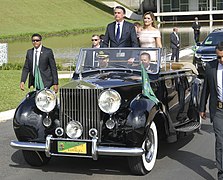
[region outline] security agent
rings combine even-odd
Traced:
[[[205,77],[201,96],[200,107],[200,114],[201,118],[206,119],[206,106],[208,98],[209,96],[209,104],[210,118],[212,123],[213,121],[213,127],[215,134],[216,141],[215,144],[216,163],[218,171],[218,178],[219,180],[223,180],[223,42],[220,42],[216,47],[216,49],[217,61],[212,61],[206,64]]]

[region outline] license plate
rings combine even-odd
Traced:
[[[85,142],[78,142],[62,141],[58,141],[57,148],[59,153],[68,153],[83,154],[87,154],[87,143]]]

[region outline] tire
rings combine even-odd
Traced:
[[[51,157],[46,157],[45,152],[35,151],[31,151],[23,150],[22,153],[23,151],[23,155],[25,160],[28,164],[32,166],[39,167],[45,165],[49,162],[50,158]]]
[[[133,174],[140,175],[144,175],[150,172],[153,168],[155,164],[156,160],[158,145],[158,138],[156,126],[154,122],[152,122],[149,128],[147,136],[143,142],[142,144],[142,148],[146,151],[145,152],[142,156],[138,157],[130,157],[128,158],[129,166],[130,169]],[[146,146],[147,143],[147,148]]]

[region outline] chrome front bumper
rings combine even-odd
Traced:
[[[141,148],[121,147],[113,147],[101,146],[97,146],[97,140],[98,139],[94,138],[91,140],[92,146],[91,153],[92,151],[92,156],[73,155],[67,154],[59,154],[51,153],[50,150],[50,144],[51,140],[60,140],[62,139],[54,138],[51,136],[47,136],[46,141],[46,143],[25,142],[15,141],[11,141],[10,146],[16,149],[34,151],[45,151],[47,157],[54,156],[67,156],[72,157],[70,156],[77,157],[87,157],[92,158],[95,160],[97,160],[99,155],[112,156],[139,156],[143,155],[145,151]]]

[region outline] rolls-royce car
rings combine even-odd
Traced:
[[[84,48],[80,50],[76,64],[76,69],[70,82],[61,87],[58,94],[49,89],[44,89],[37,91],[29,92],[17,108],[13,120],[13,127],[17,140],[12,140],[10,144],[13,148],[22,150],[25,161],[32,166],[41,166],[47,164],[51,158],[56,156],[63,157],[72,157],[89,158],[96,160],[105,156],[122,156],[128,158],[128,165],[132,174],[144,175],[150,172],[153,168],[156,161],[158,146],[158,141],[166,141],[170,143],[180,140],[179,134],[196,133],[199,129],[201,125],[198,109],[198,105],[200,94],[201,82],[197,77],[197,73],[196,69],[192,63],[182,62],[171,63],[166,62],[165,50],[158,48],[100,48],[96,49],[92,48]]]
[[[223,28],[219,29],[216,29],[211,32],[205,39],[202,43],[198,43],[197,48],[197,49],[195,52],[193,59],[193,63],[196,67],[198,71],[200,76],[203,77],[205,72],[206,64],[208,62],[212,61],[217,60],[215,49],[215,48],[218,43],[223,41]]]

